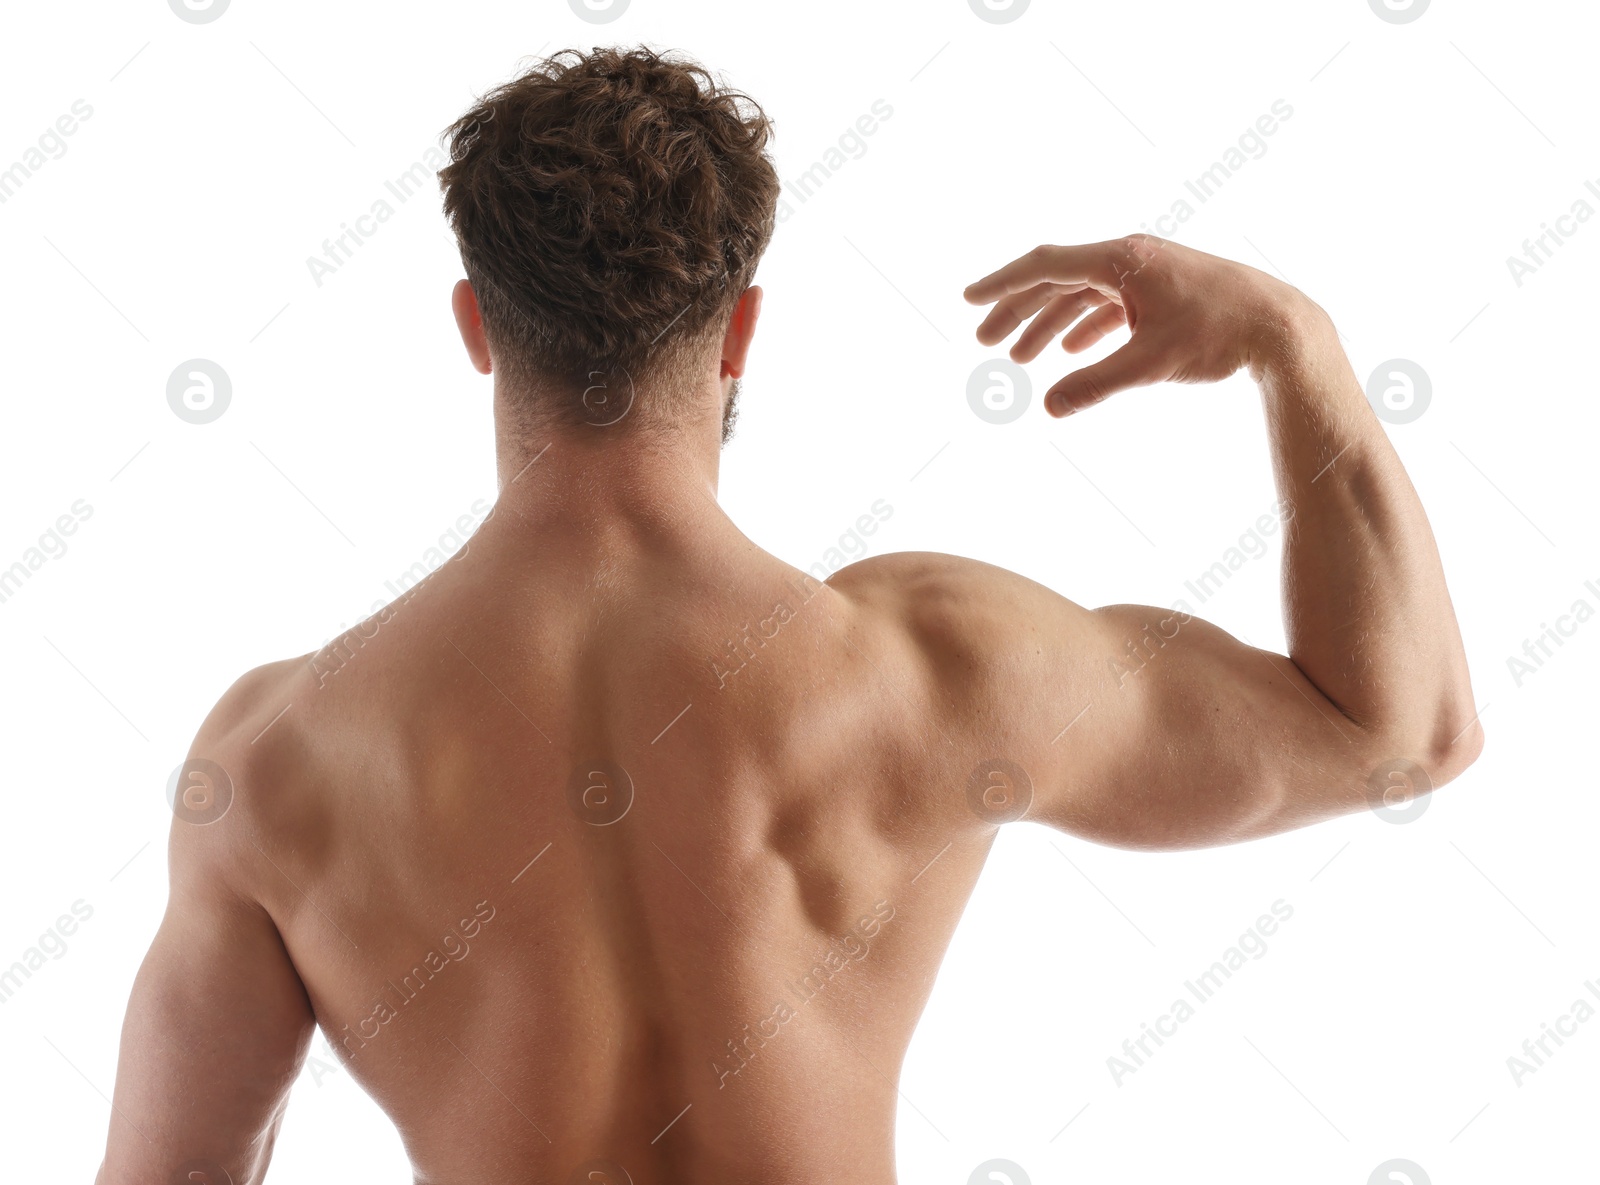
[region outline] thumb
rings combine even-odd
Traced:
[[[1062,417],[1099,403],[1114,393],[1154,381],[1147,358],[1138,341],[1134,338],[1102,360],[1073,372],[1058,381],[1045,395],[1045,408],[1051,416]]]

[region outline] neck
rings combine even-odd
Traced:
[[[505,402],[497,389],[495,404],[498,495],[495,518],[500,518],[497,534],[516,536],[543,546],[582,551],[677,538],[708,540],[735,529],[716,502],[721,442],[719,396],[695,402],[706,411],[666,425],[633,418],[637,411],[606,427],[581,424],[530,428]]]

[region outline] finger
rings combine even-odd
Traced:
[[[1010,354],[1013,361],[1026,362],[1035,358],[1054,337],[1088,311],[1096,308],[1106,300],[1104,295],[1091,288],[1079,292],[1057,297],[1038,313],[1012,347]]]
[[[1058,293],[1061,287],[1048,283],[1041,283],[1023,292],[1007,296],[995,305],[978,327],[976,334],[978,341],[985,345],[993,345],[1007,337]]]
[[[1063,338],[1062,347],[1071,354],[1081,352],[1100,341],[1109,333],[1126,322],[1125,309],[1120,304],[1110,303],[1098,309],[1072,328]]]
[[[1113,253],[1115,244],[1102,243],[1076,246],[1041,245],[966,288],[964,298],[974,304],[988,304],[1007,294],[1021,292],[1042,282],[1068,284],[1097,282],[1108,287],[1115,287],[1117,275]]]
[[[1046,394],[1045,406],[1049,414],[1058,417],[1068,415],[1100,402],[1119,391],[1160,381],[1162,376],[1157,373],[1148,351],[1139,338],[1135,338],[1100,361],[1070,374],[1057,382]]]

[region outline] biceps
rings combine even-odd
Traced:
[[[136,978],[125,1019],[103,1184],[168,1179],[190,1161],[209,1161],[225,1170],[238,1185],[260,1178],[284,1101],[304,1056],[313,1025],[309,1003],[271,919],[256,905],[224,899],[185,902],[176,883],[167,915]]]
[[[1133,606],[1097,610],[1087,646],[1101,653],[1082,672],[1089,706],[1073,748],[1064,756],[1064,776],[1042,811],[1042,820],[1098,841],[1135,848],[1188,848],[1235,842],[1296,828],[1365,805],[1364,763],[1369,757],[1366,735],[1322,694],[1287,657],[1245,645],[1213,625],[1183,613]]]

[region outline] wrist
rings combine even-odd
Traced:
[[[1338,352],[1337,332],[1327,313],[1318,305],[1296,289],[1285,287],[1287,291],[1264,304],[1257,314],[1249,348],[1248,370],[1259,385],[1303,373],[1326,362],[1330,350]]]

